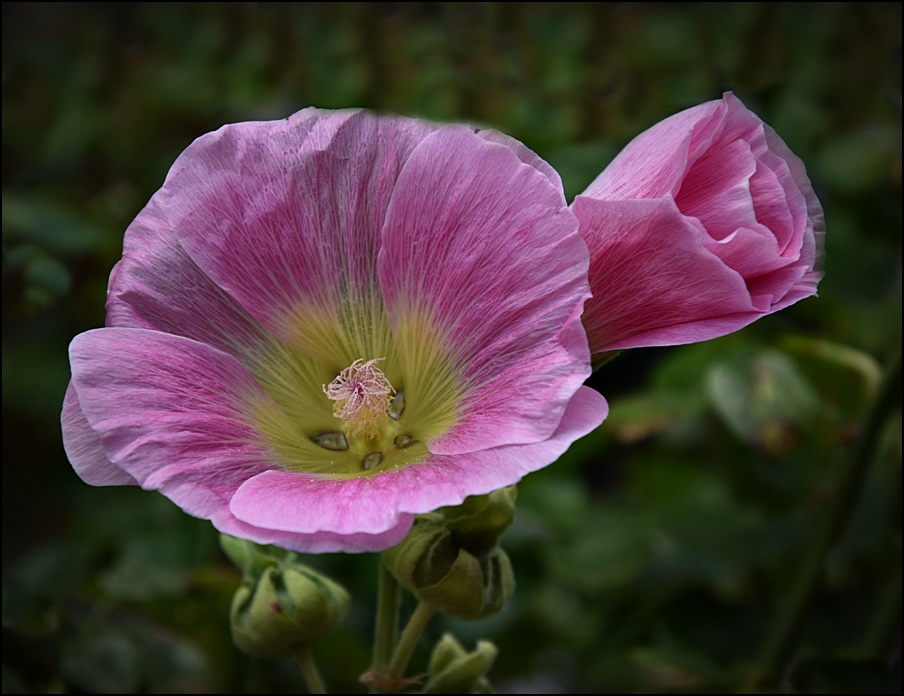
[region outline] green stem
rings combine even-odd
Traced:
[[[311,694],[328,694],[315,661],[309,647],[305,646],[297,650],[296,657],[297,661],[305,681]]]
[[[774,688],[795,652],[797,644],[804,630],[809,610],[820,586],[826,558],[848,519],[850,513],[867,477],[878,443],[882,427],[900,400],[901,380],[901,357],[900,352],[886,374],[877,396],[870,409],[855,450],[844,470],[823,526],[802,571],[796,575],[797,580],[788,595],[778,620],[767,638],[761,659],[759,675],[755,682],[759,688]]]
[[[887,660],[890,647],[894,645],[896,633],[901,624],[902,596],[901,592],[902,582],[902,573],[901,562],[899,558],[897,571],[891,583],[887,583],[880,596],[872,618],[868,624],[863,642],[862,658],[867,659],[879,657]]]
[[[393,647],[396,640],[398,628],[399,584],[379,557],[379,572],[375,630],[373,654],[371,670],[380,673],[384,672],[389,664]]]
[[[390,674],[395,675],[400,678],[404,676],[405,671],[419,639],[427,624],[436,611],[424,602],[420,602],[411,616],[402,633],[389,667]]]
[[[891,582],[887,579],[884,587],[880,590],[872,616],[867,623],[863,638],[860,642],[862,646],[861,656],[867,659],[879,656],[889,660],[889,652],[894,648],[901,623],[902,593],[902,556],[893,548],[890,539],[888,553],[893,554],[895,568]],[[895,481],[890,484],[891,490],[902,491],[902,471],[899,465],[895,470]],[[896,499],[896,510],[891,519],[901,519],[901,499],[899,495]]]

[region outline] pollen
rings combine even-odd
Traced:
[[[334,416],[343,421],[349,434],[376,437],[392,405],[392,396],[395,390],[385,375],[375,364],[384,358],[368,360],[358,359],[345,369],[328,385],[323,385],[323,390],[327,397],[334,401],[333,408]]]

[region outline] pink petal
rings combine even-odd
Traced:
[[[726,113],[726,107],[722,100],[714,100],[683,111],[658,123],[632,140],[587,189],[582,195],[593,198],[657,198],[668,195],[676,195],[686,172],[720,129]]]
[[[99,433],[103,431],[112,456],[144,464],[137,473],[144,488],[156,488],[192,515],[210,519],[218,530],[264,544],[276,544],[284,548],[313,553],[338,551],[369,552],[382,550],[400,541],[411,526],[412,516],[403,514],[395,527],[380,533],[362,533],[344,536],[322,533],[313,536],[256,527],[233,517],[227,502],[244,479],[265,469],[259,462],[270,453],[242,445],[244,424],[215,422],[224,409],[185,388],[185,379],[196,380],[203,387],[209,374],[225,367],[226,377],[222,390],[215,384],[209,385],[217,395],[245,389],[227,386],[241,371],[230,358],[200,344],[154,332],[104,328],[78,337],[73,345],[73,364],[87,400],[108,406],[116,418],[102,418],[96,431],[90,426],[82,410],[73,384],[68,388],[62,416],[64,444],[74,468],[85,481],[93,485],[138,484],[138,480],[110,461]],[[182,381],[160,374],[170,364],[177,370],[188,369]],[[150,375],[122,374],[136,361],[150,370]],[[100,367],[109,379],[102,385],[95,385]],[[109,352],[120,359],[104,363]],[[154,396],[155,381],[165,383]],[[163,413],[155,413],[154,400]],[[161,365],[152,364],[157,355]],[[207,408],[206,416],[197,410]]]
[[[682,213],[699,219],[710,236],[717,240],[723,239],[741,227],[756,229],[761,227],[757,221],[754,211],[749,182],[757,167],[747,142],[738,140],[730,143],[721,143],[711,149],[695,163],[682,183],[675,200]]]
[[[755,306],[766,314],[776,311],[782,306],[788,306],[782,303],[784,299],[802,279],[807,269],[801,264],[788,261],[782,267],[758,277],[748,279],[747,284]]]
[[[805,220],[806,212],[803,196],[791,180],[787,164],[768,152],[764,152],[758,159],[757,170],[750,180],[750,190],[757,221],[770,230],[775,239],[777,250],[782,256],[793,256],[799,252],[800,240],[795,235],[795,219]]]
[[[411,156],[400,175],[387,213],[379,262],[380,280],[391,327],[421,316],[444,336],[451,361],[461,367],[466,394],[460,406],[462,416],[453,431],[429,445],[434,453],[455,453],[508,444],[540,441],[552,434],[571,396],[589,373],[589,354],[586,349],[563,345],[558,335],[586,299],[587,249],[576,231],[576,221],[565,206],[563,194],[545,174],[519,160],[510,148],[488,142],[465,127],[448,127],[427,137]],[[402,354],[406,346],[400,346],[400,364],[412,364],[414,357]]]
[[[734,137],[741,137],[750,143],[753,152],[759,162],[772,172],[784,194],[786,208],[777,214],[782,220],[781,225],[774,217],[772,223],[767,223],[768,213],[757,217],[772,229],[777,238],[782,255],[790,258],[796,256],[801,250],[801,245],[809,234],[808,228],[818,228],[820,236],[824,230],[822,208],[814,192],[803,163],[787,146],[771,127],[765,124],[738,99],[732,93],[726,93],[723,98],[727,105],[726,133]],[[778,196],[772,192],[769,197],[777,202]],[[821,238],[818,245],[821,250]]]
[[[336,317],[345,304],[371,317],[379,302],[376,265],[380,231],[399,171],[414,147],[437,126],[410,119],[381,117],[364,112],[329,112],[307,109],[284,122],[235,124],[197,139],[176,162],[164,187],[169,218],[181,242],[198,265],[272,333],[305,353],[310,339],[304,331],[305,312],[320,311]],[[353,355],[342,366],[361,356]]]
[[[338,479],[286,472],[268,471],[248,481],[235,493],[230,509],[237,518],[259,527],[317,536],[326,534],[340,542],[344,536],[394,529],[410,515],[428,512],[443,506],[460,504],[468,495],[483,494],[517,482],[524,475],[547,465],[559,457],[575,439],[584,435],[601,423],[608,411],[606,401],[593,390],[582,386],[574,395],[557,430],[548,440],[528,445],[509,446],[455,456],[435,455],[422,464],[408,466],[371,477]]]
[[[115,326],[152,329],[187,337],[210,345],[225,352],[250,360],[269,339],[258,323],[199,268],[180,245],[167,220],[163,192],[158,192],[130,225],[125,234],[123,256],[111,273],[107,303],[107,326]]]
[[[778,251],[775,238],[767,231],[758,226],[755,230],[741,227],[723,239],[716,241],[703,237],[703,246],[717,256],[729,267],[741,275],[749,285],[752,280],[785,268],[794,263],[794,259],[788,259],[781,256]],[[787,291],[792,283],[787,283],[781,291],[776,288],[776,293]]]
[[[705,248],[703,233],[683,216],[671,199],[614,201],[604,201],[578,196],[573,207],[592,253],[590,275],[593,298],[587,305],[583,319],[593,353],[643,346],[672,345],[705,340],[736,330],[760,316],[753,305],[743,278]]]
[[[227,507],[222,507],[211,518],[211,522],[221,532],[253,541],[262,544],[274,544],[283,548],[299,552],[316,554],[341,552],[348,553],[364,553],[379,552],[397,544],[408,534],[413,522],[413,515],[405,514],[398,515],[398,523],[386,531],[375,533],[365,531],[351,534],[340,534],[324,531],[308,534],[303,534],[254,526],[236,518]],[[171,497],[172,491],[164,490],[164,493]]]
[[[262,442],[262,436],[249,423],[249,405],[272,403],[246,370],[232,357],[206,345],[184,338],[143,329],[107,328],[82,333],[73,340],[70,349],[74,386],[85,418],[100,438],[105,456],[146,489],[161,489],[189,513],[207,519],[221,512],[234,490],[246,479],[278,465]]]
[[[774,131],[767,126],[764,131],[770,154],[778,158],[787,168],[794,185],[790,183],[785,184],[786,191],[800,191],[800,196],[790,193],[788,202],[791,214],[794,233],[783,253],[787,256],[799,254],[801,262],[816,269],[817,281],[822,277],[822,258],[825,229],[823,209],[814,191],[803,163]],[[773,169],[778,171],[777,165],[773,165]]]
[[[70,381],[65,395],[61,419],[64,449],[75,471],[86,483],[97,486],[114,485],[133,485],[137,483],[133,477],[112,463],[107,457],[102,446],[100,435],[91,428],[83,413],[73,385]]]
[[[554,187],[561,190],[562,186],[561,179],[556,170],[544,160],[518,140],[498,131],[491,129],[477,130],[478,137],[491,142],[503,145],[511,149],[522,162],[531,166],[546,176]]]

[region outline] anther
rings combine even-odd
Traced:
[[[328,450],[339,451],[347,450],[349,447],[348,442],[344,434],[340,432],[327,432],[314,436],[312,439],[316,444]]]
[[[399,390],[394,396],[389,411],[389,417],[395,420],[399,419],[404,411],[405,407],[405,398],[404,391]]]
[[[406,434],[399,434],[394,438],[394,442],[395,446],[401,449],[407,448],[416,442],[416,440],[410,436]]]
[[[371,470],[379,465],[382,461],[382,453],[378,452],[371,452],[364,457],[362,461],[363,470],[367,471]]]

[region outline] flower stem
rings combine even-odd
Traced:
[[[866,479],[875,454],[882,428],[900,400],[901,380],[901,356],[900,351],[886,375],[868,414],[856,448],[843,472],[825,521],[811,552],[788,595],[778,621],[766,639],[754,688],[774,688],[795,652],[796,646],[803,632],[809,611],[821,583],[826,558],[848,519],[849,515]]]
[[[308,646],[304,646],[297,651],[296,656],[297,661],[305,681],[311,694],[328,694],[312,654]]]
[[[371,670],[380,673],[385,671],[389,664],[393,647],[397,638],[398,625],[399,584],[379,557],[379,573],[374,643]]]
[[[864,638],[861,642],[863,646],[860,656],[864,659],[872,659],[878,657],[889,659],[888,651],[895,644],[896,632],[901,623],[902,596],[901,592],[902,582],[902,573],[901,562],[899,557],[897,571],[892,582],[888,583],[879,596],[874,614],[868,623]]]
[[[403,631],[390,663],[389,669],[390,673],[401,678],[404,674],[421,634],[436,611],[424,602],[419,602]]]

